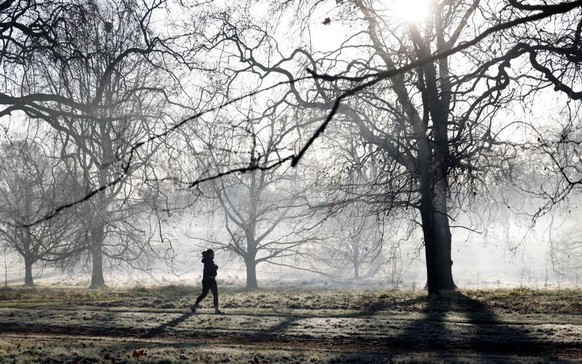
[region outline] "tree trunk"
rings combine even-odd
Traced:
[[[360,266],[359,245],[359,240],[356,239],[358,238],[354,238],[353,240],[352,238],[352,250],[353,248],[352,258],[354,273],[354,279],[358,280],[360,277]]]
[[[419,71],[424,113],[422,119],[417,119],[412,123],[418,139],[418,168],[421,199],[420,208],[425,246],[427,273],[427,286],[430,295],[439,294],[456,289],[452,276],[451,243],[451,236],[447,206],[449,154],[449,117],[451,92],[448,80],[448,66],[446,60],[442,60],[438,66],[440,72],[437,76],[437,67],[435,63],[427,62]],[[423,37],[416,26],[409,26],[410,37],[415,46],[418,59],[423,59],[431,55],[430,45]],[[410,103],[405,91],[401,92],[404,106]],[[432,132],[429,128],[432,120]]]
[[[92,234],[92,239],[93,239],[91,248],[92,262],[92,274],[90,286],[91,289],[96,289],[106,287],[103,274],[103,235],[101,231],[98,231],[97,234]]]
[[[245,259],[246,271],[246,290],[249,291],[254,291],[258,290],[258,286],[256,272],[256,262],[254,258],[254,257],[250,258]]]
[[[25,257],[25,275],[24,286],[27,287],[33,287],[34,285],[32,271],[32,267],[35,260],[29,257]]]
[[[92,274],[90,288],[95,289],[103,288],[106,286],[103,274],[103,245],[106,236],[105,231],[105,224],[104,217],[107,216],[107,198],[105,190],[97,193],[96,206],[97,213],[93,217],[91,233]],[[99,173],[99,182],[101,186],[105,186],[107,182],[107,168],[103,166]],[[103,129],[101,133],[105,133]],[[104,143],[107,147],[108,143]]]
[[[425,245],[426,262],[427,270],[427,284],[429,295],[436,295],[456,290],[452,275],[451,244],[452,240],[448,218],[447,203],[447,183],[446,178],[441,173],[440,177],[432,181],[431,186],[421,197],[421,215]]]

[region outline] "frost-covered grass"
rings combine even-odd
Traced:
[[[448,300],[435,301],[430,299],[424,291],[405,291],[379,290],[371,291],[326,289],[328,290],[303,290],[297,289],[248,292],[238,289],[220,289],[220,305],[225,309],[234,309],[301,310],[344,310],[364,312],[388,311],[393,312],[420,312],[444,310],[466,311],[487,310],[492,312],[533,314],[537,313],[570,314],[582,313],[582,289],[558,290],[537,290],[515,289],[477,290],[462,291],[463,296],[454,296]],[[64,305],[93,305],[105,307],[128,307],[181,310],[190,306],[200,292],[200,287],[171,285],[151,288],[138,287],[123,289],[102,289],[38,287],[33,289],[19,288],[0,288],[0,307],[28,307],[46,304],[53,306]],[[202,302],[208,306],[211,302],[211,294]]]
[[[299,350],[266,348],[258,349],[250,349],[219,346],[208,348],[195,345],[166,342],[144,342],[128,340],[121,342],[104,339],[96,340],[73,339],[68,341],[63,339],[46,339],[14,338],[6,339],[0,337],[0,362],[18,364],[41,363],[65,363],[69,364],[94,363],[129,363],[142,363],[169,364],[176,363],[243,363],[247,364],[262,363],[298,364],[311,363],[359,363],[363,364],[374,363],[443,363],[460,362],[468,364],[475,363],[507,363],[508,356],[489,354],[477,354],[465,353],[461,362],[457,354],[422,352],[393,353],[379,352],[355,353],[312,350],[308,348]],[[547,358],[521,355],[510,358],[512,363],[547,363],[552,361]]]
[[[199,315],[189,315],[189,307],[200,292],[200,287],[171,285],[161,287],[90,290],[82,288],[37,287],[33,289],[17,288],[0,289],[0,363],[380,363],[397,362],[539,363],[582,358],[582,324],[582,290],[499,290],[465,291],[433,300],[422,291],[319,289],[273,289],[251,292],[230,288],[220,290],[221,305],[227,315],[212,315],[211,297],[207,297]]]
[[[0,362],[5,363],[23,364],[36,363],[154,363],[160,364],[181,363],[283,363],[287,364],[348,362],[357,363],[379,363],[388,362],[388,358],[381,353],[345,353],[323,352],[311,350],[286,350],[266,348],[259,350],[252,350],[222,346],[215,346],[211,349],[192,344],[183,344],[175,342],[148,342],[128,340],[121,342],[104,339],[94,340],[73,339],[64,344],[65,340],[45,339],[32,341],[27,338],[12,338],[8,340],[0,338]]]

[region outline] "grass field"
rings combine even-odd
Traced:
[[[157,288],[147,288],[93,290],[73,288],[0,289],[0,363],[324,363],[385,363],[412,362],[483,363],[582,362],[582,290],[508,290],[468,291],[432,300],[421,291],[394,291],[298,290],[246,292],[235,290],[221,292],[221,305],[226,315],[213,315],[210,296],[196,315],[190,314],[189,307],[199,292],[197,287],[168,286]]]

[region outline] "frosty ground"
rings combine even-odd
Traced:
[[[291,363],[314,362],[330,363],[349,362],[367,363],[386,362],[524,362],[582,362],[582,290],[550,290],[546,291],[512,290],[468,291],[436,299],[428,298],[423,291],[273,290],[262,292],[225,291],[220,298],[226,315],[214,315],[211,307],[204,307],[194,316],[188,309],[198,292],[194,287],[170,286],[166,287],[105,290],[90,290],[75,288],[0,289],[0,362],[28,363],[32,362],[107,363],[137,362],[150,363],[198,362]]]

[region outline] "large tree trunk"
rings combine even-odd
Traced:
[[[419,141],[419,163],[420,191],[421,199],[420,208],[424,239],[427,271],[427,284],[429,295],[436,295],[456,290],[452,275],[451,242],[452,238],[450,229],[447,202],[448,188],[448,160],[447,117],[446,108],[441,106],[433,113],[434,133],[434,140],[430,142],[427,131]]]
[[[427,281],[428,291],[430,295],[444,293],[448,291],[454,291],[456,287],[453,280],[452,273],[451,246],[451,236],[447,218],[443,218],[440,212],[436,211],[427,211],[422,213],[423,235],[424,233],[427,274]]]
[[[447,195],[448,187],[446,173],[440,168],[435,168],[442,173],[433,173],[423,182],[428,182],[430,186],[423,186],[421,197],[421,215],[425,247],[427,274],[427,285],[429,294],[434,295],[456,290],[452,275],[451,242],[452,238],[450,230],[449,220],[447,206]]]
[[[24,283],[25,287],[30,287],[34,286],[32,271],[32,266],[35,261],[33,258],[29,257],[24,257],[25,263],[25,279]]]
[[[246,273],[246,290],[249,291],[254,291],[258,290],[258,286],[256,272],[256,261],[254,257],[247,257],[246,259],[245,257]]]

